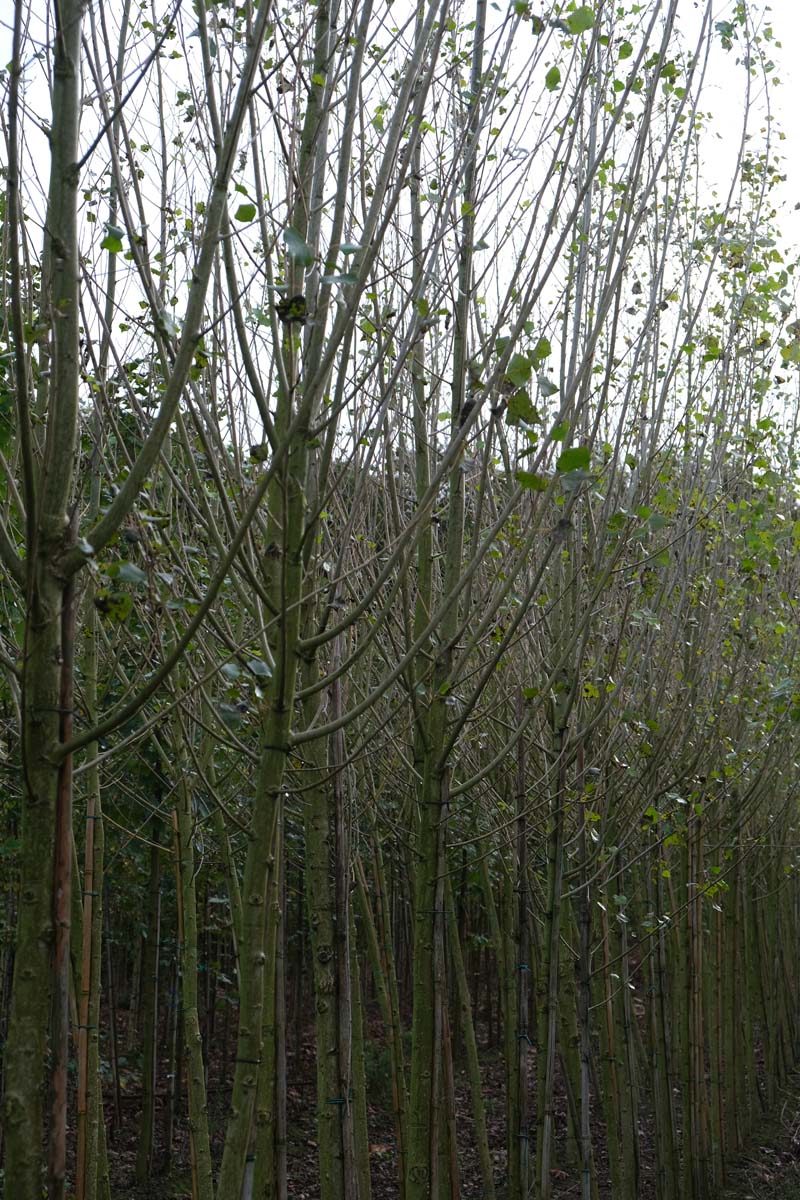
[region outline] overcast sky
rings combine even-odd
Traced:
[[[794,209],[800,201],[800,91],[800,3],[796,0],[776,0],[771,4],[750,0],[749,7],[753,21],[773,28],[775,40],[767,50],[777,67],[769,91],[769,101],[775,124],[774,150],[783,158],[782,170],[788,177],[777,198],[781,203],[781,228],[796,250],[800,253],[800,209]],[[704,106],[714,113],[718,138],[709,140],[706,147],[711,157],[718,150],[720,180],[727,178],[730,170],[729,154],[735,153],[735,141],[738,136],[744,91],[744,77],[741,63],[742,49],[735,45],[729,53],[715,52]],[[732,0],[716,0],[715,20],[724,19],[736,7]],[[683,0],[687,17],[697,14],[702,6],[696,0]],[[785,135],[785,141],[777,141],[778,130]]]
[[[776,65],[775,77],[781,81],[770,86],[770,103],[776,125],[785,135],[785,140],[774,145],[784,159],[782,167],[788,178],[781,191],[781,227],[787,240],[800,253],[800,207],[800,161],[800,0],[774,0],[770,5],[761,0],[747,0],[753,24],[771,25],[776,39],[768,50]],[[716,39],[702,108],[714,114],[715,136],[705,143],[706,167],[722,188],[729,180],[740,132],[745,70],[740,63],[744,47],[737,43],[725,54]],[[680,0],[679,27],[689,43],[693,41],[707,0]],[[0,0],[0,63],[10,58],[13,0]],[[713,0],[715,21],[731,18],[737,0]],[[35,11],[44,12],[46,0],[30,0]],[[542,8],[550,7],[548,0],[543,0]]]

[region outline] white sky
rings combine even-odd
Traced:
[[[780,216],[779,226],[788,245],[800,254],[800,209],[795,210],[795,204],[800,203],[800,128],[797,117],[800,112],[800,0],[775,0],[770,4],[757,0],[747,0],[753,24],[772,27],[775,39],[767,49],[776,66],[769,92],[769,103],[775,123],[774,152],[784,159],[781,169],[787,178],[774,197]],[[715,51],[703,107],[715,113],[714,125],[722,144],[718,144],[720,181],[729,178],[730,161],[723,148],[734,154],[739,130],[744,84],[741,46],[735,45],[729,53]],[[714,20],[725,19],[735,7],[734,0],[717,0]],[[701,6],[694,0],[682,0],[687,17],[696,19]],[[705,148],[713,155],[714,139],[709,139]],[[785,134],[785,140],[777,141],[778,132]],[[729,142],[725,137],[727,130],[731,135]]]
[[[769,95],[776,131],[774,148],[784,159],[782,166],[788,180],[773,197],[780,210],[780,227],[786,249],[800,253],[800,204],[800,58],[800,0],[746,0],[753,26],[771,25],[776,39],[767,50],[777,65]],[[741,107],[744,94],[744,69],[741,63],[743,46],[736,42],[730,52],[723,52],[716,37],[702,108],[714,115],[713,131],[704,146],[705,164],[709,176],[717,180],[721,191],[726,191],[741,129]],[[680,0],[679,28],[691,45],[706,5],[706,0]],[[0,63],[5,64],[10,57],[14,0],[0,0]],[[736,0],[713,0],[714,20],[730,19],[736,7]],[[49,0],[27,0],[33,12],[43,15]],[[540,0],[533,8],[550,9],[554,0]],[[93,3],[117,3],[121,0],[92,0]],[[777,131],[782,131],[786,139],[778,143]]]

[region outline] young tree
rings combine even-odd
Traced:
[[[794,463],[772,365],[800,360],[798,330],[786,324],[789,273],[768,230],[772,158],[743,142],[729,199],[701,203],[702,85],[707,55],[746,42],[748,86],[769,48],[743,9],[717,26],[704,8],[692,46],[678,36],[679,3],[463,6],[444,0],[404,11],[372,0],[97,10],[62,0],[38,51],[32,7],[17,3],[8,87],[7,323],[0,366],[15,404],[0,409],[5,488],[0,499],[0,555],[10,595],[3,653],[21,779],[18,913],[4,1083],[6,1186],[20,1200],[39,1197],[45,1136],[50,1197],[65,1195],[70,1020],[78,1049],[77,1192],[92,1197],[104,1183],[97,1038],[103,911],[139,944],[145,1068],[137,1171],[144,1180],[154,1161],[160,979],[181,980],[194,1195],[221,1200],[287,1195],[285,945],[312,958],[320,1192],[326,1200],[368,1200],[370,1182],[359,949],[366,948],[388,1040],[399,1189],[410,1200],[459,1194],[456,1064],[463,1041],[483,1191],[496,1188],[478,1051],[479,998],[500,996],[507,1097],[506,1157],[510,1196],[551,1197],[557,1154],[579,1157],[583,1200],[599,1195],[596,1111],[605,1123],[613,1194],[633,1198],[643,1185],[638,1116],[652,1104],[660,1193],[700,1197],[722,1184],[725,1157],[795,1059],[794,951],[779,951],[797,899],[791,847],[796,701]],[[220,937],[238,999],[224,1134],[214,1141],[204,1069],[217,991],[202,963],[209,880],[230,920]],[[144,940],[116,895],[111,855],[149,895]],[[182,1082],[176,1022],[169,1025],[168,1139]],[[734,963],[743,977],[741,1011],[725,1007],[717,985]],[[73,815],[73,773],[85,778],[86,826]],[[105,949],[123,975],[132,962],[120,938]],[[677,1093],[688,1151],[681,1158],[672,1127]],[[760,982],[767,963],[779,1002],[773,1014]],[[45,117],[32,72],[46,65]],[[44,195],[35,186],[39,158],[50,172]],[[477,987],[473,930],[484,946]],[[570,1128],[556,1128],[560,1088]],[[83,896],[72,872],[82,851]]]

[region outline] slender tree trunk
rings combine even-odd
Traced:
[[[306,794],[305,850],[306,885],[313,971],[316,1052],[317,1134],[319,1146],[319,1186],[322,1200],[343,1200],[345,1193],[343,1150],[343,1120],[348,1098],[342,1095],[339,1056],[339,1028],[335,918],[335,891],[331,874],[331,865],[334,859],[333,832],[328,790],[321,778]],[[316,771],[322,778],[327,772],[327,758],[318,758]],[[324,749],[324,745],[309,750],[309,755]]]
[[[483,1195],[486,1200],[494,1200],[495,1192],[494,1175],[489,1143],[479,1055],[474,1025],[472,1001],[458,933],[458,927],[451,887],[448,879],[446,886],[446,891],[449,943],[460,1014],[460,1025],[466,1051],[467,1069],[472,1105],[474,1128],[474,1136],[480,1168]]]
[[[681,1182],[676,1141],[676,1129],[669,1011],[668,974],[666,960],[666,937],[662,924],[664,917],[662,868],[658,850],[653,853],[651,875],[648,891],[653,918],[657,923],[654,947],[649,956],[649,973],[651,996],[649,1029],[651,1042],[651,1073],[657,1150],[656,1185],[658,1200],[681,1200]]]
[[[442,582],[442,595],[450,598],[433,655],[433,671],[415,688],[424,692],[426,708],[417,731],[417,753],[422,749],[424,763],[419,798],[421,808],[417,834],[417,859],[414,900],[412,1045],[409,1136],[406,1200],[428,1200],[436,1195],[440,1098],[441,1038],[447,994],[444,985],[445,959],[444,875],[449,808],[448,693],[453,685],[454,643],[460,623],[460,603],[456,592],[462,569],[464,534],[464,473],[456,463],[449,479],[446,556]],[[459,276],[455,318],[450,424],[451,436],[455,437],[468,410],[469,316],[473,285],[477,132],[480,112],[485,28],[487,6],[485,0],[477,0],[467,112],[464,172],[464,196],[459,243]],[[418,467],[418,486],[428,467],[427,430],[419,404],[415,404],[415,435],[422,465]],[[428,591],[420,590],[415,626],[423,621],[432,601],[430,563],[420,562]]]
[[[540,985],[543,995],[543,1004],[540,1011],[538,1100],[537,1121],[537,1193],[539,1200],[549,1200],[551,1189],[551,1157],[554,1111],[554,1097],[558,1020],[558,986],[564,847],[564,829],[566,794],[565,762],[564,758],[570,687],[565,679],[554,708],[552,722],[553,752],[551,768],[552,775],[548,841],[548,909],[546,921]]]
[[[389,980],[395,970],[393,948],[385,939],[392,935],[384,920],[383,873],[377,866],[375,871],[376,889],[377,923],[372,913],[363,863],[357,857],[356,864],[357,893],[366,932],[367,950],[378,1002],[385,1028],[390,1061],[393,1114],[396,1140],[398,1179],[402,1190],[405,1173],[405,1155],[408,1099],[396,978]],[[381,853],[376,845],[376,855]]]
[[[278,946],[280,930],[281,904],[277,869],[273,868],[270,873],[268,897],[265,979],[265,995],[263,1012],[262,1057],[259,1072],[254,1125],[254,1142],[255,1158],[252,1193],[256,1200],[274,1200],[277,1193],[276,1114],[276,1098],[277,1049],[276,1026]],[[277,824],[271,854],[274,865],[283,860],[282,825]]]
[[[177,839],[176,854],[182,918],[180,939],[182,1011],[185,1043],[188,1055],[188,1088],[189,1124],[193,1164],[197,1181],[197,1200],[213,1200],[214,1191],[205,1078],[205,1067],[198,1006],[198,937],[194,847],[195,827],[187,771],[182,769],[179,784],[176,809]]]
[[[528,918],[528,855],[527,802],[527,747],[525,738],[520,738],[517,749],[515,796],[516,823],[515,838],[515,872],[517,896],[517,911],[515,915],[516,963],[507,963],[507,988],[516,990],[512,1005],[516,1014],[515,1027],[509,1027],[507,1039],[514,1038],[514,1069],[511,1075],[511,1083],[514,1090],[513,1106],[514,1110],[509,1131],[515,1152],[509,1172],[511,1198],[527,1198],[530,1186],[530,1136],[531,1125],[529,1072],[528,1068],[531,1040],[528,1022],[532,979],[532,948],[530,944]],[[516,699],[516,712],[518,723],[523,719],[523,697],[520,689]]]
[[[369,1146],[368,1107],[367,1084],[365,1069],[365,1017],[362,990],[361,973],[356,942],[356,926],[351,910],[350,919],[350,944],[353,1029],[352,1027],[352,1067],[354,1142],[356,1149],[356,1167],[358,1174],[358,1200],[371,1200],[371,1180]]]
[[[135,1175],[139,1186],[146,1182],[152,1170],[156,1096],[159,989],[159,962],[161,906],[161,873],[160,822],[154,819],[151,825],[150,875],[148,897],[148,925],[142,965],[143,1052],[142,1086],[143,1096]]]
[[[48,1176],[51,1200],[63,1198],[66,1148],[66,1071],[68,1052],[68,976],[70,955],[71,823],[72,782],[70,760],[52,767],[58,745],[71,735],[72,675],[70,614],[74,601],[65,598],[66,578],[58,563],[71,544],[72,525],[68,512],[72,487],[79,384],[79,272],[77,204],[81,88],[80,49],[85,0],[66,0],[56,8],[53,53],[51,168],[46,217],[41,321],[50,332],[50,343],[41,349],[42,407],[48,408],[44,452],[36,463],[28,398],[30,387],[21,316],[21,291],[17,291],[12,315],[18,376],[16,386],[25,485],[27,560],[24,669],[21,698],[23,786],[18,923],[5,1065],[5,1188],[17,1200],[39,1200],[41,1193],[41,1140],[45,1129],[42,1078],[48,1050],[48,1028],[53,998],[55,1022],[52,1032],[53,1089]],[[10,114],[9,216],[18,289],[21,225],[18,109]],[[12,76],[16,100],[22,65],[22,4],[16,7]]]

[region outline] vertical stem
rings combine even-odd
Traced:
[[[42,1072],[46,1060],[47,1024],[51,1012],[52,1099],[47,1168],[50,1197],[61,1200],[65,1188],[69,1000],[72,766],[69,755],[53,768],[55,748],[71,737],[72,677],[74,662],[74,595],[59,567],[60,556],[74,541],[74,522],[67,512],[72,487],[79,398],[80,319],[77,203],[81,89],[80,52],[85,0],[64,0],[55,9],[49,191],[46,209],[44,265],[41,278],[42,322],[50,332],[49,345],[41,347],[42,399],[47,410],[42,458],[37,465],[29,439],[28,378],[22,347],[17,346],[17,387],[27,510],[25,649],[22,693],[24,798],[21,861],[21,897],[8,1043],[5,1101],[6,1135],[6,1188],[20,1200],[37,1200],[41,1189],[39,1155],[43,1135]],[[18,86],[22,51],[21,29],[22,5],[16,6],[14,84]],[[18,166],[11,183],[11,216],[18,219]],[[18,152],[17,129],[13,129],[15,156]]]
[[[529,1194],[530,1152],[530,1093],[528,1073],[529,1050],[531,1042],[528,1020],[532,967],[528,920],[528,873],[526,808],[527,804],[527,746],[525,738],[520,738],[517,745],[516,783],[515,788],[516,823],[515,870],[518,896],[516,920],[517,964],[507,963],[510,984],[514,978],[516,989],[516,1053],[517,1063],[514,1079],[517,1091],[515,1106],[515,1125],[511,1132],[518,1135],[516,1141],[518,1163],[515,1184],[519,1196],[525,1198]],[[523,719],[523,694],[519,688],[516,700],[518,723]],[[513,966],[514,975],[509,974]]]
[[[135,1172],[137,1183],[145,1184],[152,1168],[157,1062],[157,1045],[159,982],[160,902],[161,849],[159,845],[160,822],[155,818],[151,824],[150,875],[148,902],[148,929],[143,961],[142,1007],[144,1011],[143,1038],[143,1070],[142,1074],[143,1102]]]
[[[462,1035],[466,1051],[467,1068],[472,1104],[474,1135],[480,1168],[484,1200],[494,1200],[495,1190],[493,1169],[489,1143],[479,1057],[469,986],[459,937],[451,885],[448,878],[446,886],[447,913],[450,951],[459,1004]]]
[[[396,1140],[398,1181],[402,1193],[405,1174],[405,1156],[408,1098],[402,1039],[402,1032],[393,948],[391,942],[391,929],[385,917],[385,883],[379,845],[375,842],[373,856],[375,862],[374,889],[377,914],[374,918],[370,903],[364,867],[359,855],[356,860],[356,874],[357,890],[367,941],[367,948],[375,989],[385,1028],[390,1060],[393,1114]]]
[[[666,960],[666,940],[663,924],[664,915],[662,866],[657,848],[653,852],[653,862],[648,881],[648,892],[653,918],[657,923],[654,948],[649,956],[649,970],[651,997],[650,1011],[651,1069],[655,1116],[656,1142],[656,1187],[658,1200],[680,1200],[681,1177],[678,1165],[675,1138],[675,1118],[671,1060],[672,1054],[669,1017],[668,975]]]
[[[356,1149],[356,1169],[358,1173],[358,1200],[371,1200],[371,1187],[368,1124],[367,1091],[364,1051],[365,1027],[361,977],[355,936],[356,932],[355,922],[351,911],[350,922],[351,985],[352,989],[352,1068],[354,1141]]]
[[[278,874],[274,865],[281,861],[283,852],[281,823],[277,818],[271,853],[273,868],[270,873],[267,906],[267,933],[265,947],[265,994],[262,1018],[262,1056],[259,1070],[252,1146],[255,1151],[252,1194],[256,1200],[274,1200],[277,1191],[276,1180],[276,1074],[277,1050],[276,1025],[277,989],[276,984],[281,903]]]
[[[72,864],[72,754],[65,756],[59,767],[56,814],[56,846],[53,887],[53,924],[54,928],[52,1057],[52,1100],[48,1170],[48,1183],[52,1200],[63,1200],[65,1189],[67,1117],[67,1079],[69,1052],[69,991]],[[60,739],[63,744],[71,739],[73,723],[72,709],[73,697],[75,611],[75,584],[70,580],[65,587],[63,597],[61,642]]]
[[[537,1142],[537,1179],[539,1200],[549,1200],[552,1185],[550,1172],[554,1113],[554,1096],[558,1016],[558,983],[564,847],[565,766],[566,708],[569,693],[565,690],[554,707],[553,722],[553,759],[551,770],[555,777],[551,789],[548,847],[548,908],[541,976],[544,998],[540,1025],[539,1052],[542,1057],[538,1083]]]
[[[176,868],[183,921],[180,942],[182,1007],[184,1035],[188,1056],[188,1087],[189,1123],[193,1162],[197,1183],[197,1200],[213,1200],[213,1178],[205,1081],[205,1067],[199,1017],[198,976],[198,937],[194,839],[195,834],[191,792],[187,782],[187,772],[182,769],[178,792],[178,800],[174,816],[176,828]]]
[[[119,1071],[119,1059],[117,1045],[117,1022],[115,992],[111,949],[110,928],[107,909],[107,898],[104,898],[103,911],[105,934],[106,985],[107,989],[109,1012],[109,1050],[111,1065],[114,1105],[114,1114],[115,1128],[118,1134],[122,1131],[121,1090]]]
[[[352,1038],[351,915],[350,899],[351,895],[351,820],[349,790],[346,785],[346,757],[343,729],[331,734],[330,757],[332,799],[333,803],[335,922],[337,985],[339,1071],[339,1087],[343,1099],[341,1132],[344,1176],[343,1187],[345,1198],[359,1200],[359,1175],[356,1162],[355,1127],[352,1100]],[[341,719],[343,708],[341,677],[337,677],[331,685],[331,716],[333,720]],[[332,666],[335,672],[342,657],[341,638],[337,640],[332,657]],[[359,1146],[360,1157],[368,1156],[368,1145]]]

